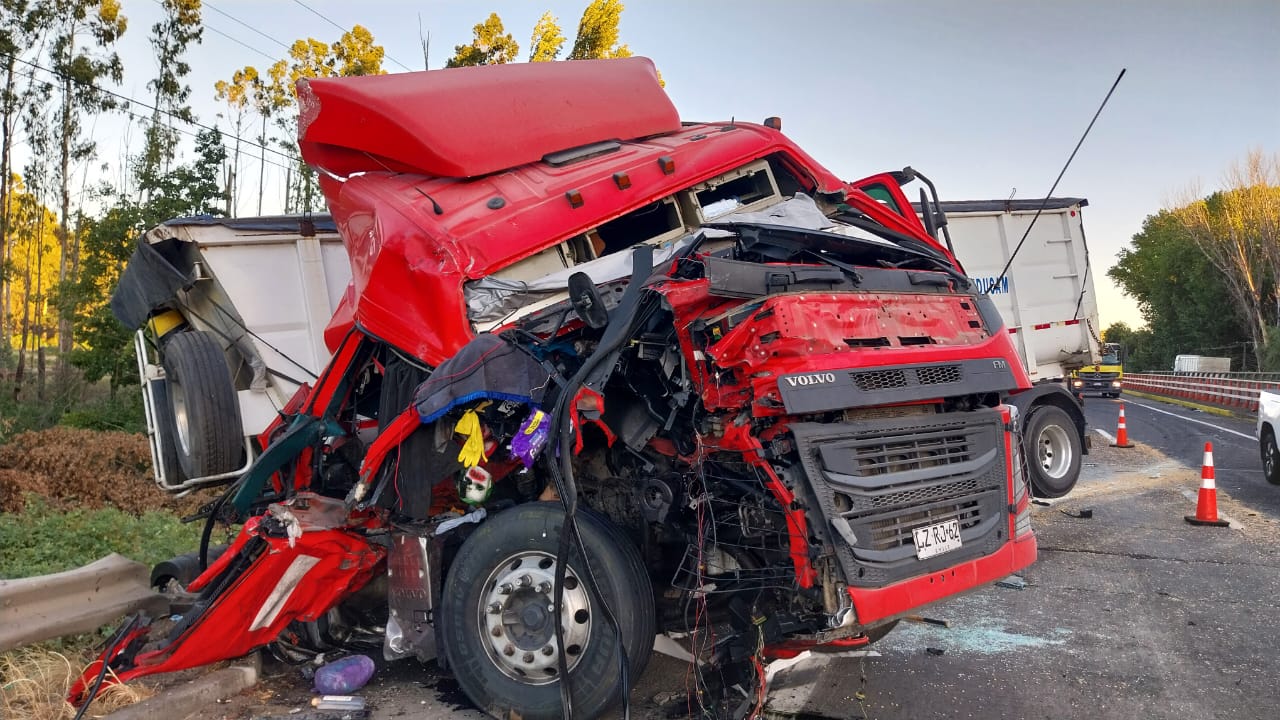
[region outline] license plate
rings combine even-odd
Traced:
[[[916,554],[919,559],[926,559],[960,548],[962,544],[958,519],[944,522],[913,530],[914,541],[916,548]]]

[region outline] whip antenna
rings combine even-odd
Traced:
[[[1122,69],[1091,120],[1039,207],[998,277],[988,290],[988,294],[995,288],[1000,286],[1011,266],[1014,259],[1026,240],[1032,228],[1048,204],[1059,183],[1085,140],[1125,74],[1126,69]]]

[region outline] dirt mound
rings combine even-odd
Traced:
[[[55,427],[47,430],[22,433],[0,448],[0,512],[21,512],[28,492],[47,498],[50,505],[60,509],[113,507],[135,514],[162,509],[183,513],[191,512],[206,500],[203,495],[175,499],[159,490],[153,482],[150,452],[145,436],[127,433]]]

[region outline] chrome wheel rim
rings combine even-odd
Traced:
[[[185,393],[181,384],[169,380],[169,394],[172,404],[176,437],[175,441],[184,456],[190,456],[190,423],[187,405],[185,401]]]
[[[496,667],[513,680],[529,685],[545,685],[558,680],[561,650],[555,636],[554,617],[554,586],[557,562],[553,555],[538,551],[527,551],[510,556],[497,566],[484,583],[477,610],[481,644]],[[564,654],[568,670],[572,671],[585,653],[590,637],[592,610],[589,595],[571,567],[566,569],[560,622],[563,628]]]
[[[1065,429],[1057,425],[1050,425],[1042,429],[1037,440],[1038,456],[1039,462],[1044,474],[1051,478],[1059,479],[1065,476],[1070,467],[1072,459],[1072,451],[1069,438]]]

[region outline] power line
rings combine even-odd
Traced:
[[[270,61],[276,60],[268,54],[216,28],[205,23],[202,23],[203,27],[262,56]]]
[[[275,61],[269,54],[234,37],[210,25],[202,19],[201,24],[202,28],[207,29],[249,50],[258,54],[271,61]],[[154,3],[158,5],[167,12],[168,8],[162,0],[153,0]],[[232,20],[243,25],[244,23],[227,15]],[[211,9],[224,15],[226,14],[210,6]],[[252,27],[245,25],[256,32],[258,32]],[[275,40],[272,38],[268,37],[268,39]]]
[[[54,69],[48,68],[12,54],[0,52],[0,57],[6,57],[28,66],[70,81],[78,85],[98,91],[129,103],[138,105],[154,112],[158,112],[202,129],[215,132],[223,137],[237,140],[248,145],[279,156],[291,162],[297,162],[300,158],[259,143],[226,132],[216,127],[207,125],[195,120],[113,91],[66,74]]]
[[[339,24],[301,0],[293,0],[294,3],[302,7],[344,33],[348,32],[348,29]],[[399,66],[406,71],[413,71],[409,67],[387,54],[384,48],[384,56],[391,62]]]
[[[264,32],[216,7],[206,0],[202,4],[202,5],[251,31],[260,36],[280,46],[286,50],[290,49],[289,45]]]

